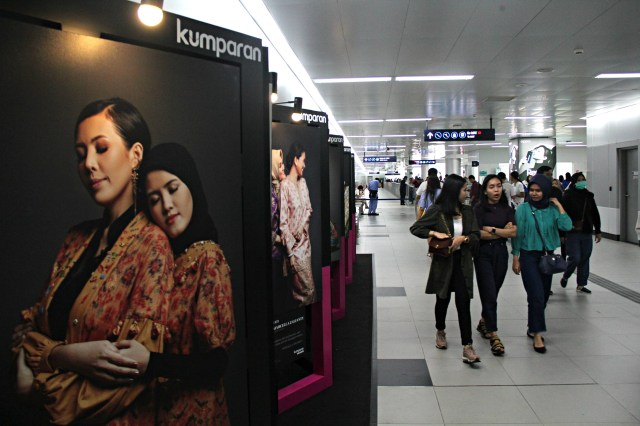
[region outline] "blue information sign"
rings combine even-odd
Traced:
[[[436,160],[409,160],[409,165],[431,165],[436,164]]]
[[[381,163],[392,162],[396,162],[396,156],[371,156],[367,157],[364,157],[363,160],[364,163]]]
[[[439,129],[435,130],[431,129],[426,129],[424,132],[424,140],[427,141],[491,141],[495,140],[495,129],[465,129],[461,130],[445,129]]]

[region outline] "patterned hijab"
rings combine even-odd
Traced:
[[[178,255],[195,242],[209,240],[217,241],[217,231],[213,221],[208,212],[208,204],[194,160],[184,146],[174,143],[166,143],[154,147],[144,158],[141,170],[141,184],[145,184],[148,173],[158,170],[162,170],[177,176],[190,190],[193,201],[193,211],[191,221],[183,233],[170,241],[174,255]],[[148,213],[148,202],[144,204]]]

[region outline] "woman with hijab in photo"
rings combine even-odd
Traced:
[[[173,258],[168,239],[159,227],[151,223],[136,200],[137,171],[151,143],[150,133],[143,118],[135,107],[122,98],[93,101],[82,110],[76,122],[74,143],[80,179],[95,202],[104,208],[104,218],[76,225],[68,233],[54,263],[48,284],[40,302],[30,309],[23,311],[24,324],[15,329],[13,350],[17,355],[17,390],[34,398],[47,410],[48,421],[58,424],[77,423],[152,424],[154,420],[150,380],[140,380],[140,366],[132,359],[122,355],[113,342],[132,338],[149,351],[163,351],[167,320],[168,298],[173,285]]]
[[[410,228],[411,233],[420,238],[452,239],[450,255],[446,257],[433,255],[426,290],[426,294],[436,294],[435,316],[436,320],[436,348],[441,349],[448,349],[445,332],[447,310],[451,299],[451,293],[454,292],[463,349],[462,361],[469,364],[480,362],[480,358],[475,352],[471,332],[470,300],[473,296],[473,255],[479,239],[479,231],[476,218],[471,207],[463,204],[468,194],[466,178],[453,174],[445,180],[440,194],[436,199],[434,205],[427,209],[423,217],[417,220]]]
[[[498,295],[506,276],[508,265],[508,251],[506,245],[508,239],[516,236],[517,230],[514,209],[510,206],[502,185],[502,179],[493,173],[484,178],[480,194],[480,202],[473,208],[480,230],[480,241],[478,250],[474,260],[478,288],[482,305],[482,315],[478,324],[477,329],[485,339],[489,339],[492,354],[498,356],[505,354],[505,347],[498,335],[497,317]]]
[[[148,211],[151,218],[168,236],[175,259],[174,281],[175,287],[170,298],[168,324],[172,337],[162,353],[151,351],[136,342],[126,340],[117,344],[122,354],[137,361],[143,377],[150,379],[160,377],[168,379],[158,387],[157,416],[156,424],[169,425],[203,424],[224,425],[230,424],[222,378],[228,363],[227,350],[236,337],[230,269],[222,250],[218,244],[216,228],[208,212],[208,204],[194,160],[181,144],[168,143],[159,145],[151,150],[144,164],[141,176],[145,189]]]
[[[301,306],[309,305],[315,301],[315,286],[312,272],[311,245],[309,230],[312,208],[307,185],[303,175],[305,167],[306,154],[304,149],[300,143],[294,143],[287,154],[285,167],[288,172],[287,178],[281,182],[280,191],[280,227],[283,241],[292,276],[292,291],[294,300]]]
[[[555,198],[550,198],[551,188],[551,181],[545,176],[540,173],[531,178],[529,185],[529,200],[517,208],[516,213],[517,233],[516,237],[512,238],[513,270],[517,275],[522,275],[523,284],[527,293],[528,309],[528,324],[527,335],[534,340],[533,347],[536,352],[542,353],[547,352],[541,332],[546,332],[545,311],[551,289],[552,275],[543,274],[538,267],[540,259],[549,250],[554,250],[560,246],[559,231],[569,231],[572,227],[572,221],[565,211],[561,203]]]

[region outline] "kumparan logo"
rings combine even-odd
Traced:
[[[303,111],[302,116],[302,120],[307,122],[309,123],[313,122],[318,123],[322,123],[326,124],[327,122],[327,118],[325,115],[321,115],[305,113]]]
[[[261,62],[261,49],[257,47],[211,35],[182,27],[181,19],[177,18],[176,43],[216,52],[216,57],[225,54],[231,56],[240,57],[254,61]]]

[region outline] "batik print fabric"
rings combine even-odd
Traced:
[[[301,178],[295,183],[288,178],[281,182],[280,197],[280,226],[283,243],[286,248],[292,276],[292,288],[293,298],[302,306],[312,304],[315,300],[315,286],[312,272],[311,259],[311,243],[309,233],[309,228],[312,211],[308,189],[305,179]]]
[[[170,353],[187,355],[197,351],[208,352],[216,348],[227,348],[235,341],[236,332],[233,305],[231,277],[230,270],[221,248],[211,240],[192,244],[185,253],[176,258],[176,268],[174,273],[175,285],[170,304],[169,327],[173,338],[165,350]],[[161,385],[159,392],[158,424],[167,425],[229,425],[229,418],[222,380],[205,388],[179,380],[169,380]]]
[[[103,387],[75,373],[51,369],[47,359],[51,349],[59,344],[104,340],[115,341],[129,339],[139,340],[149,351],[162,352],[167,334],[167,319],[169,298],[173,285],[173,255],[167,238],[160,228],[149,222],[143,213],[139,213],[124,230],[77,297],[70,314],[66,342],[57,342],[49,339],[48,308],[57,290],[89,244],[98,226],[98,221],[82,224],[69,232],[57,256],[44,296],[36,306],[23,312],[23,319],[33,321],[36,331],[28,333],[23,346],[28,364],[35,373],[34,389],[41,397],[53,424],[66,424],[71,422],[111,424],[131,424],[142,425],[154,423],[154,403],[151,390],[154,384],[147,381],[138,381],[131,385],[113,388]]]

